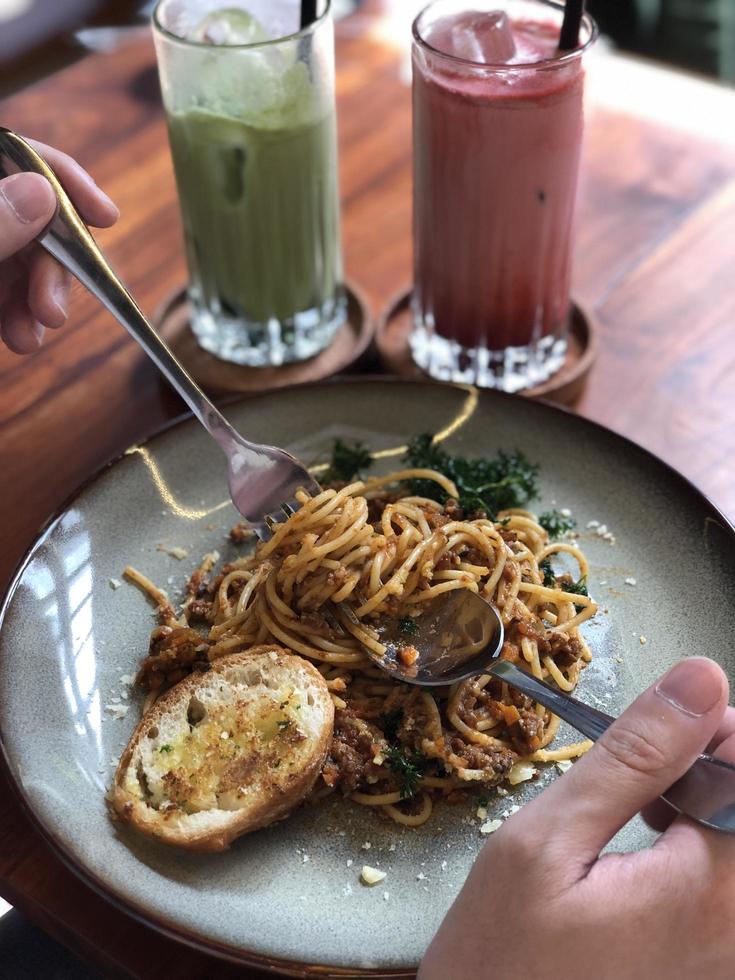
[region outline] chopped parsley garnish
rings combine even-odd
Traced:
[[[546,558],[539,563],[538,567],[543,575],[543,586],[550,588],[556,588],[556,577],[553,571],[550,559]]]
[[[340,439],[336,439],[333,446],[329,469],[324,475],[322,482],[326,484],[333,482],[348,482],[372,465],[372,457],[369,449],[362,441],[357,441],[350,445]]]
[[[401,747],[395,745],[390,747],[386,753],[386,759],[390,768],[398,778],[400,795],[401,799],[408,799],[414,796],[418,788],[418,783],[423,774],[427,759],[420,751],[409,752]]]
[[[542,514],[539,518],[539,523],[548,533],[551,539],[558,539],[576,527],[576,521],[571,515],[563,514],[560,510],[553,509]]]
[[[577,581],[567,582],[560,583],[563,591],[570,593],[587,597],[589,595],[587,587],[587,580],[585,575]],[[575,605],[575,610],[580,613],[584,607],[580,605]]]
[[[398,707],[387,712],[380,718],[380,723],[385,737],[388,742],[395,742],[397,738],[397,732],[403,720],[404,712],[402,708]]]
[[[159,748],[159,753],[169,753],[173,751],[173,747],[169,744],[165,744]]]
[[[584,596],[586,597],[589,595],[587,587],[587,580],[585,575],[575,582],[567,583],[563,583],[563,590],[566,592]]]
[[[409,635],[415,635],[418,630],[418,625],[415,620],[409,617],[405,617],[399,620],[399,630],[402,634]]]
[[[522,507],[538,495],[538,466],[532,463],[519,451],[510,452],[500,451],[490,460],[451,455],[435,443],[433,435],[425,434],[412,440],[404,457],[406,464],[412,467],[434,469],[451,479],[457,487],[459,504],[466,512],[483,511],[491,518],[504,509]],[[408,482],[412,494],[429,497],[443,504],[449,495],[431,480],[413,480]]]

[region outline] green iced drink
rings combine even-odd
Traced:
[[[169,117],[169,133],[179,192],[190,267],[203,304],[215,311],[219,306],[226,317],[242,317],[265,324],[272,316],[284,321],[303,311],[321,307],[334,296],[339,268],[338,214],[334,191],[337,177],[333,168],[334,121],[331,117],[283,128],[258,128],[231,117],[218,116],[203,109]]]
[[[194,74],[183,76],[177,90],[164,88],[171,147],[181,206],[193,309],[193,327],[201,345],[226,359],[252,364],[277,363],[311,356],[327,344],[343,317],[334,96],[306,48],[291,41],[262,43],[258,32],[252,46],[194,44]]]

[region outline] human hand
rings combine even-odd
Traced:
[[[20,355],[36,351],[42,343],[45,327],[60,328],[67,319],[71,276],[51,255],[33,242],[55,214],[56,198],[49,182],[39,174],[19,173],[0,180],[0,337],[11,351]],[[86,222],[97,227],[110,227],[120,216],[117,207],[97,186],[87,172],[69,156],[43,144],[30,140],[31,144],[48,162]]]
[[[463,888],[426,953],[419,972],[419,980],[518,980],[563,977],[568,980],[650,980],[705,977],[709,980],[731,980],[735,967],[735,840],[676,816],[660,800],[643,813],[651,823],[666,830],[650,849],[634,853],[598,855],[616,832],[685,772],[704,749],[735,763],[735,711],[726,709],[729,685],[721,669],[705,658],[690,658],[675,666],[635,701],[580,761],[498,830],[483,848]]]

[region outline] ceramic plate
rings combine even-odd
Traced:
[[[398,974],[415,966],[483,843],[473,805],[438,806],[430,822],[415,831],[383,822],[363,808],[338,800],[298,812],[283,823],[239,840],[227,855],[205,856],[175,852],[110,823],[104,799],[118,756],[138,718],[141,699],[133,692],[125,718],[122,677],[133,673],[146,648],[154,615],[140,592],[120,580],[124,565],[131,562],[175,595],[203,553],[215,546],[226,553],[224,535],[238,516],[226,498],[224,459],[197,424],[186,420],[125,455],[90,482],[49,526],[29,552],[4,604],[0,637],[0,704],[5,762],[40,829],[83,879],[116,904],[164,932],[232,959],[302,974],[312,963],[337,976],[371,971]],[[673,662],[696,652],[718,659],[734,681],[730,600],[735,594],[735,532],[721,514],[683,478],[640,448],[597,426],[543,404],[458,387],[386,382],[354,382],[285,390],[231,405],[226,413],[247,437],[288,447],[309,463],[326,459],[334,437],[363,438],[376,450],[393,450],[421,431],[451,432],[446,445],[467,455],[493,455],[498,448],[519,448],[541,465],[542,499],[534,506],[572,508],[591,567],[591,589],[601,611],[585,631],[595,656],[578,689],[579,697],[616,714]],[[488,817],[501,819],[560,774],[550,767],[535,784],[523,784],[505,798],[493,794]],[[638,819],[621,831],[614,847],[642,847],[650,837]],[[365,862],[388,872],[383,884],[369,889],[358,882]],[[615,538],[607,541],[590,522],[603,523]],[[158,547],[187,549],[182,561]],[[379,463],[384,472],[392,466],[390,456]]]

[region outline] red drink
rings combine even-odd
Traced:
[[[557,52],[562,8],[542,0],[480,0],[471,11],[455,0],[437,0],[415,20],[413,49],[415,325],[411,340],[414,359],[433,376],[516,391],[549,377],[564,361],[569,310],[572,224],[583,126],[583,75],[581,53],[596,36],[593,21],[584,19],[581,47],[563,56]]]

